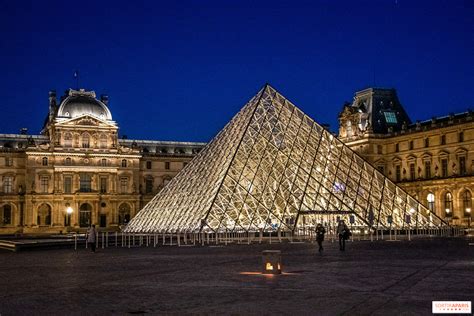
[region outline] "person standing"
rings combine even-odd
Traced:
[[[326,231],[324,227],[321,223],[318,223],[316,229],[316,240],[318,244],[319,248],[319,253],[322,253],[323,249],[322,243],[324,240],[324,236]]]
[[[96,245],[96,233],[95,225],[91,225],[87,232],[87,242],[91,250],[91,251],[95,253]]]
[[[345,251],[345,241],[347,237],[346,237],[348,233],[348,228],[344,221],[345,220],[340,220],[337,227],[337,231],[339,239],[340,252],[341,251]]]

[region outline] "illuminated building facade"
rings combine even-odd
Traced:
[[[391,180],[425,205],[430,211],[453,225],[468,226],[472,223],[472,209],[474,186],[474,115],[471,111],[439,117],[434,117],[429,120],[412,122],[401,105],[394,89],[385,89],[369,88],[356,93],[352,103],[346,104],[339,116],[339,139],[355,151]]]
[[[49,92],[49,110],[41,135],[28,135],[26,131],[20,134],[0,134],[0,234],[27,233],[54,233],[71,230],[83,230],[91,224],[110,229],[116,229],[125,224],[157,193],[162,189],[205,144],[201,143],[134,140],[118,138],[118,125],[112,118],[108,105],[108,97],[104,95],[97,99],[94,91],[74,90],[70,89],[58,102],[55,91]]]

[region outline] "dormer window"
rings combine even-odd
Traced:
[[[124,168],[128,167],[127,166],[127,160],[125,159],[123,159],[121,163],[121,166]]]
[[[387,111],[385,111],[384,114],[385,120],[387,124],[397,124],[397,118],[395,112]]]
[[[48,166],[48,158],[47,157],[43,157],[42,160],[42,165],[44,166]]]
[[[69,118],[70,114],[69,112],[65,112],[64,114],[67,118],[68,116]]]

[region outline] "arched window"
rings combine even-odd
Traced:
[[[127,224],[130,220],[130,207],[128,204],[124,203],[119,206],[119,225],[123,225]]]
[[[90,138],[89,134],[85,133],[82,136],[82,148],[89,148],[90,146]]]
[[[47,166],[48,164],[48,158],[47,157],[43,157],[42,160],[42,164],[43,166]]]
[[[464,213],[464,217],[471,217],[471,213],[472,197],[471,192],[467,190],[463,192],[462,196],[462,200]]]
[[[101,159],[101,166],[105,167],[106,165],[107,167],[107,159]]]
[[[444,197],[445,213],[446,213],[445,215],[450,217],[453,214],[452,195],[450,192],[447,192]]]
[[[100,143],[100,148],[107,148],[107,135],[105,134],[101,134],[99,139]]]
[[[37,225],[42,226],[47,226],[51,225],[51,207],[47,204],[43,204],[39,207],[37,217]]]
[[[79,221],[80,227],[87,227],[91,225],[91,219],[92,207],[90,204],[86,203],[85,203],[81,205],[79,211]]]
[[[7,204],[0,208],[0,221],[1,219],[0,225],[11,225],[12,223],[12,216],[11,205]]]
[[[65,159],[65,165],[69,166],[73,164],[72,163],[71,157],[70,159],[69,157]]]
[[[121,166],[125,168],[126,166],[127,168],[127,160],[125,159],[123,159],[121,163]]]
[[[429,193],[427,197],[428,207],[428,209],[431,211],[429,212],[435,213],[435,197],[433,193]]]
[[[67,147],[72,147],[72,140],[73,138],[71,133],[65,133],[64,136],[64,146]]]

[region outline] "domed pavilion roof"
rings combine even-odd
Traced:
[[[110,111],[104,102],[96,99],[95,91],[85,91],[82,89],[78,91],[70,89],[67,97],[63,99],[57,113],[58,118],[70,119],[84,115],[89,115],[97,118],[103,120],[112,120],[112,116]]]

